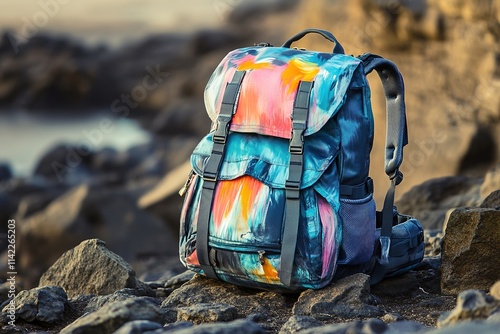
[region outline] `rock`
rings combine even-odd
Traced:
[[[500,300],[500,280],[493,284],[493,285],[490,290],[490,294],[495,298],[498,300]]]
[[[65,307],[67,303],[67,296],[65,292],[61,287],[55,286],[46,286],[29,290],[24,290],[18,293],[13,300],[13,305],[15,305],[15,315],[16,319],[21,319],[27,322],[41,323],[47,325],[51,325],[56,324],[62,321],[64,316]],[[3,308],[1,318],[4,323],[8,322],[10,318],[6,315],[10,310],[11,304],[9,304]]]
[[[488,290],[500,277],[500,259],[498,255],[500,251],[500,210],[488,209],[458,209],[453,212],[447,225],[443,241],[442,256],[442,265],[441,288],[444,294],[457,294],[461,291],[468,289],[477,289]]]
[[[185,321],[180,321],[173,323],[169,323],[164,326],[163,329],[155,331],[156,332],[150,333],[146,333],[149,334],[166,333],[170,333],[178,331],[184,329],[190,328],[194,326],[193,323]]]
[[[12,170],[9,164],[8,163],[0,162],[0,183],[3,182],[10,180],[13,176]]]
[[[178,288],[193,278],[195,274],[193,271],[188,270],[183,273],[175,276],[169,279],[164,285],[167,288],[171,288],[176,289]]]
[[[86,315],[76,320],[61,331],[61,334],[103,334],[112,333],[128,322],[138,320],[144,320],[159,323],[163,323],[163,315],[159,308],[147,298],[142,297],[124,301],[108,304],[96,311]]]
[[[119,256],[109,250],[104,242],[98,239],[92,239],[83,242],[79,245],[63,254],[42,276],[40,280],[40,285],[59,285],[65,289],[69,297],[87,294],[105,295],[111,294],[117,290],[125,288],[135,288],[138,284],[132,267]]]
[[[429,180],[419,185],[414,187],[403,195],[396,203],[399,211],[418,218],[426,230],[442,229],[444,223],[447,211],[451,208],[466,206],[472,206],[479,203],[479,189],[482,179],[458,176],[433,179]]]
[[[378,334],[385,333],[388,327],[384,322],[378,319],[370,319],[365,322],[357,321],[348,323],[336,324],[328,325],[320,327],[308,329],[301,331],[300,334]]]
[[[500,190],[495,190],[497,191],[494,191],[486,197],[479,207],[483,208],[493,208],[500,209]]]
[[[91,175],[90,170],[90,166],[93,154],[92,147],[88,147],[84,146],[80,147],[76,147],[69,144],[60,144],[48,150],[40,159],[37,163],[33,172],[35,176],[42,176],[51,181],[58,183],[65,183],[74,185],[90,179]]]
[[[229,321],[234,320],[238,318],[238,314],[237,309],[233,306],[221,304],[210,304],[202,303],[195,305],[186,307],[182,307],[178,308],[177,313],[178,321],[189,321],[195,324],[198,324],[212,322],[225,322]]]
[[[234,321],[221,323],[205,324],[200,325],[181,329],[172,331],[167,328],[166,326],[164,330],[158,330],[154,332],[156,334],[169,333],[173,332],[177,334],[230,334],[234,333],[243,334],[264,334],[267,332],[253,322],[247,319],[240,319]]]
[[[371,292],[378,296],[394,296],[407,295],[419,288],[419,283],[415,276],[412,272],[408,272],[404,274],[396,277],[390,278],[386,278],[379,283],[371,287]]]
[[[96,186],[82,185],[72,189],[54,201],[44,210],[33,215],[23,222],[19,229],[18,238],[19,247],[22,251],[19,256],[19,266],[25,276],[29,279],[28,284],[34,285],[42,273],[60,257],[65,251],[74,247],[84,240],[92,238],[98,238],[105,241],[110,248],[130,263],[154,256],[176,255],[178,251],[173,233],[160,220],[141,210],[136,205],[135,200],[120,190],[108,190]]]
[[[153,331],[162,328],[162,326],[160,323],[147,320],[135,320],[125,324],[122,326],[116,331],[112,334],[141,334],[148,331]]]
[[[500,164],[497,164],[496,166],[488,171],[485,176],[484,181],[481,187],[480,193],[482,198],[485,198],[493,192],[497,190],[500,190]]]
[[[439,328],[456,324],[461,321],[468,320],[484,320],[494,312],[500,305],[500,301],[497,300],[481,291],[475,290],[466,290],[459,294],[456,307],[451,312],[443,314],[438,320],[437,325]]]
[[[454,326],[449,326],[431,331],[427,332],[429,334],[468,334],[472,333],[491,334],[498,334],[498,323],[490,322],[467,322],[465,323],[461,323]]]
[[[89,313],[94,312],[101,308],[105,305],[116,302],[121,302],[141,297],[146,297],[139,294],[135,293],[137,291],[133,289],[124,289],[114,292],[113,294],[101,296],[93,296],[87,301],[85,306],[83,309],[83,313]],[[155,298],[150,298],[151,301],[156,304],[160,304]],[[152,296],[147,296],[148,297]]]
[[[323,323],[319,321],[314,318],[306,316],[299,316],[293,315],[295,316],[290,317],[288,321],[281,327],[279,334],[289,334],[296,333],[305,329],[315,328],[323,326]]]
[[[237,311],[239,317],[246,317],[250,315],[260,313],[263,319],[273,319],[273,326],[279,326],[286,321],[283,310],[287,308],[285,296],[272,292],[266,292],[238,287],[238,286],[196,275],[193,279],[172,292],[162,303],[162,308],[171,309],[180,309],[184,307],[195,307],[200,304],[211,305],[220,304],[234,306]]]
[[[487,322],[500,323],[500,309],[498,310],[493,312],[486,320]]]
[[[176,102],[163,111],[158,114],[151,125],[152,131],[158,134],[171,136],[176,135],[189,135],[199,137],[205,136],[210,130],[211,121],[206,112],[203,102],[198,99],[183,99],[182,101]]]
[[[430,329],[424,325],[418,322],[412,321],[398,321],[388,324],[388,330],[383,334],[391,334],[410,333],[415,334],[428,332]]]
[[[399,321],[403,321],[405,319],[398,313],[388,313],[379,319],[387,323],[391,323]]]
[[[318,319],[335,317],[342,318],[376,317],[384,314],[380,309],[373,305],[376,299],[370,294],[369,276],[364,274],[356,274],[351,276],[344,278],[320,290],[307,290],[301,293],[300,297],[293,307],[293,315],[300,315],[311,316]]]

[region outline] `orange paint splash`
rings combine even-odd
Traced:
[[[287,93],[290,94],[296,91],[298,87],[300,81],[313,81],[320,69],[317,64],[309,63],[299,59],[292,59],[288,64],[287,68],[282,72],[282,79],[287,88]]]

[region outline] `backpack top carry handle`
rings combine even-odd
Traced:
[[[332,52],[334,53],[341,54],[345,54],[344,49],[332,33],[329,32],[324,30],[311,28],[312,29],[306,29],[295,35],[286,41],[282,46],[283,47],[290,48],[292,43],[297,41],[301,39],[306,35],[310,33],[316,33],[321,35],[328,40],[334,43],[336,43]]]

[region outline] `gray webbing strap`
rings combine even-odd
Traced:
[[[285,186],[286,196],[286,204],[282,242],[281,255],[280,281],[285,285],[290,285],[293,268],[297,242],[300,217],[300,187],[303,169],[304,133],[306,129],[309,110],[309,104],[311,93],[313,86],[313,82],[301,81],[295,98],[292,116],[292,134],[289,147],[290,155],[289,171]]]
[[[231,82],[226,85],[219,114],[216,121],[215,130],[213,134],[213,147],[203,172],[203,184],[200,201],[199,217],[197,223],[196,249],[200,265],[205,275],[212,278],[217,278],[215,271],[210,261],[208,244],[209,240],[209,229],[212,203],[215,190],[216,182],[224,154],[230,123],[235,112],[242,81],[246,71],[236,71]]]

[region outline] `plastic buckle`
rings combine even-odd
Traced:
[[[223,120],[218,119],[217,122],[215,130],[213,136],[213,142],[216,143],[225,144],[226,142],[229,125],[229,122],[224,120]]]
[[[292,132],[290,143],[289,152],[293,154],[303,154],[304,142],[304,130],[302,129],[293,129]]]

